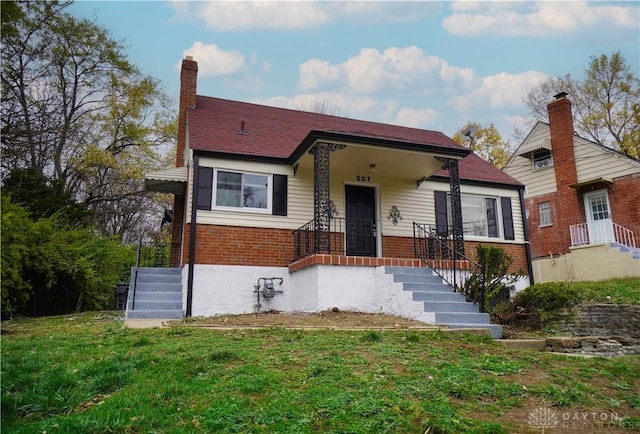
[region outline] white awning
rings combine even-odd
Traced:
[[[537,150],[542,149],[552,150],[551,142],[549,138],[545,138],[537,140],[521,145],[516,152],[517,155],[529,158],[532,152]]]
[[[176,194],[185,194],[185,185],[188,179],[188,167],[184,166],[160,171],[150,172],[145,174],[145,189],[148,191]]]

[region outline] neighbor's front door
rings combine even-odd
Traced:
[[[376,256],[376,211],[375,188],[361,186],[345,185],[346,209],[346,254],[350,256]]]
[[[608,241],[614,241],[612,222],[610,212],[607,190],[600,190],[584,194],[585,209],[586,213],[590,244],[593,244]]]

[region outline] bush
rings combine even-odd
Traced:
[[[533,307],[540,311],[549,312],[573,306],[581,301],[580,293],[577,288],[569,282],[548,282],[530,286],[517,294],[514,298],[513,303],[524,308]]]
[[[54,216],[33,222],[22,207],[13,203],[3,195],[2,200],[2,310],[3,316],[12,314],[37,315],[63,314],[81,310],[99,310],[113,308],[114,285],[127,277],[134,262],[134,255],[131,249],[113,240],[99,236],[88,227],[71,227],[61,222]]]

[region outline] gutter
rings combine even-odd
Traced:
[[[530,285],[534,285],[534,280],[532,262],[530,244],[528,230],[528,225],[527,221],[525,204],[524,195],[524,187],[520,187],[519,191],[520,205],[521,209],[524,233],[527,268],[529,277],[529,281]]]
[[[190,240],[188,257],[189,257],[187,285],[187,296],[186,317],[192,317],[192,311],[193,285],[195,258],[196,232],[197,209],[198,197],[199,162],[199,156],[195,152],[193,158],[194,172],[192,186],[191,215],[190,224]]]

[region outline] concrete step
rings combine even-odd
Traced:
[[[175,275],[182,275],[182,268],[166,268],[144,267],[139,267],[138,270],[138,275],[149,274]],[[135,267],[132,269],[135,270]]]
[[[477,305],[473,303],[469,303],[465,301],[458,302],[436,301],[430,301],[424,303],[424,312],[451,313],[480,313]]]
[[[152,282],[138,282],[138,283],[135,289],[137,295],[142,292],[182,292],[182,283],[174,283]],[[130,286],[130,292],[132,289]]]
[[[441,277],[436,275],[416,274],[403,274],[393,274],[394,278],[394,282],[411,283],[422,283],[443,284],[443,281]]]
[[[495,324],[491,324],[457,323],[448,323],[447,326],[452,329],[486,329],[490,331],[492,338],[497,339],[501,339],[502,337],[503,329],[501,325]]]
[[[403,288],[405,291],[422,292],[453,292],[453,288],[440,282],[438,283],[432,283],[410,282],[403,282]]]
[[[136,290],[135,298],[136,302],[141,301],[182,301],[182,291],[142,291]]]
[[[431,301],[454,302],[466,302],[465,296],[459,293],[450,290],[446,291],[413,291],[413,301]]]
[[[489,314],[485,313],[465,312],[436,312],[435,314],[436,324],[449,324],[453,323],[474,324],[490,324],[490,318]]]
[[[385,274],[409,274],[426,275],[430,276],[434,275],[433,270],[427,267],[411,267],[389,266],[385,266]]]
[[[182,279],[181,274],[167,274],[139,273],[137,277],[137,284],[149,282],[168,283],[181,283]]]
[[[183,316],[182,310],[177,310],[173,309],[169,310],[136,310],[138,309],[132,311],[128,310],[126,314],[126,319],[181,319]]]
[[[182,301],[147,300],[142,301],[136,298],[135,303],[135,310],[182,310]]]

